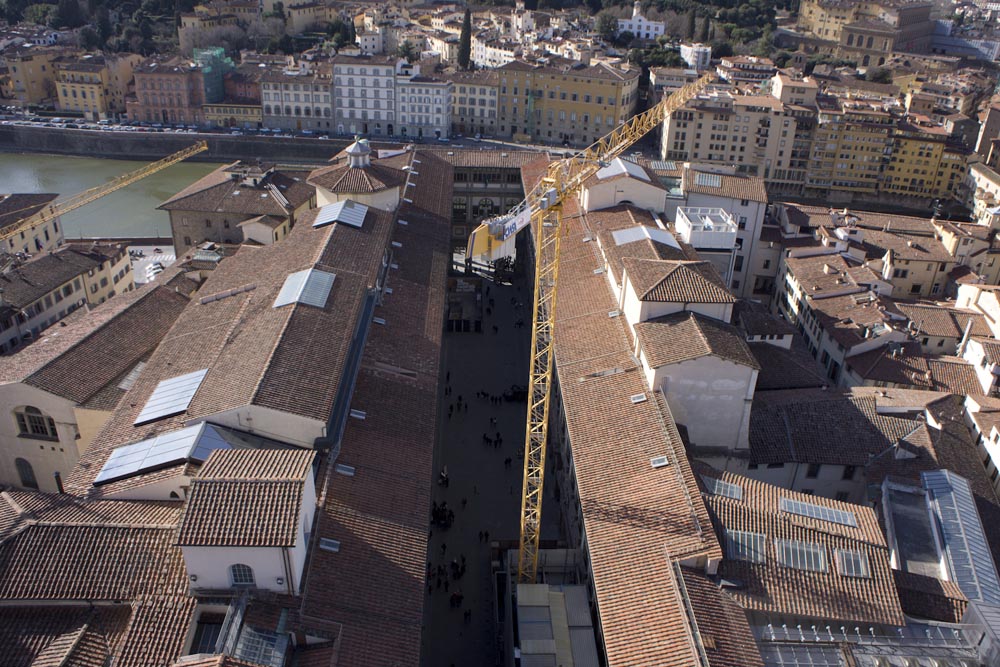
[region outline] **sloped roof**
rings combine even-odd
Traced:
[[[56,199],[59,194],[25,194],[17,193],[0,195],[0,230],[12,225],[37,213]]]
[[[650,391],[632,355],[632,345],[619,319],[607,316],[616,305],[605,276],[594,272],[605,263],[581,216],[577,201],[569,200],[564,209],[565,236],[561,242],[560,296],[556,309],[557,326],[554,344],[569,438],[572,443],[582,513],[587,532],[593,580],[608,665],[648,665],[687,667],[696,663],[695,640],[682,607],[669,559],[721,557],[721,550],[713,532],[698,528],[709,521],[669,407],[658,398],[633,404],[629,397]],[[547,167],[547,160],[540,160],[522,168],[525,185],[531,188]],[[666,455],[671,464],[654,470],[649,459]]]
[[[406,173],[394,168],[382,165],[375,162],[365,168],[355,167],[345,164],[323,167],[315,170],[309,174],[307,181],[311,185],[340,194],[371,194],[402,186],[406,179]]]
[[[310,473],[315,452],[308,450],[274,449],[270,450],[239,449],[235,450],[215,450],[209,457],[192,483],[185,511],[178,531],[177,544],[183,546],[291,547],[295,545],[300,520],[305,482]]]
[[[759,369],[759,364],[739,331],[731,325],[691,312],[681,312],[648,320],[635,325],[635,331],[642,351],[651,367],[656,368],[708,356],[713,356],[755,369]]]
[[[225,259],[208,277],[199,292],[202,297],[189,303],[148,361],[144,371],[67,479],[67,487],[84,494],[114,448],[173,430],[192,418],[205,417],[240,406],[257,405],[325,423],[330,418],[356,324],[369,290],[374,288],[393,226],[391,213],[370,207],[361,228],[338,224],[312,228],[315,209],[303,215],[291,233],[280,243],[261,247],[243,247],[234,255]],[[136,426],[136,418],[160,382],[208,368],[185,413]],[[336,275],[323,307],[300,303],[274,308],[275,300],[289,275],[310,268]],[[142,475],[100,487],[104,494],[143,482]]]
[[[757,379],[756,392],[764,391],[809,388],[819,388],[831,384],[830,380],[824,377],[815,359],[805,350],[793,344],[793,349],[787,349],[765,342],[750,342],[749,347],[760,367]]]
[[[241,163],[237,162],[222,166],[185,188],[161,204],[158,209],[170,211],[175,210],[214,213],[229,213],[251,217],[262,215],[287,216],[288,212],[281,199],[285,199],[292,208],[299,208],[315,194],[315,188],[307,183],[308,172],[275,170],[266,177],[263,184],[256,187],[244,185],[238,173],[234,174],[234,168]],[[270,188],[266,184],[273,185],[280,197]]]
[[[787,615],[839,620],[860,623],[882,623],[895,626],[904,625],[904,620],[889,560],[889,551],[874,511],[868,507],[795,492],[730,473],[725,473],[706,467],[699,467],[699,473],[739,486],[742,490],[742,498],[734,498],[706,493],[705,497],[721,540],[726,541],[726,530],[763,534],[764,559],[761,563],[738,559],[729,553],[719,566],[720,577],[741,582],[742,586],[731,588],[729,592],[745,609]],[[813,571],[784,566],[778,562],[776,542],[780,539],[817,544],[825,555],[826,571]],[[791,513],[782,509],[782,498],[851,514],[855,518],[856,527]],[[858,551],[867,557],[870,577],[843,576],[838,570],[834,549]]]
[[[646,260],[624,257],[622,261],[628,278],[640,299],[646,301],[692,303],[734,303],[736,299],[727,289],[724,282],[713,265],[706,261],[664,261]]]
[[[115,297],[89,313],[83,311],[45,331],[36,341],[12,355],[0,358],[0,382],[23,382],[81,405],[127,372],[154,349],[187,304],[188,297],[162,286],[150,285]]]

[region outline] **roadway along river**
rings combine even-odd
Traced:
[[[108,237],[139,236],[171,236],[167,212],[155,210],[159,204],[219,165],[199,162],[181,162],[68,214],[63,217],[64,233],[67,238],[95,236]],[[44,155],[0,153],[0,193],[56,193],[64,197],[104,183],[119,175],[140,168],[144,162]]]

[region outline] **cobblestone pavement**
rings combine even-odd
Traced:
[[[428,557],[431,567],[424,616],[422,664],[426,667],[495,665],[498,655],[488,541],[517,541],[518,535],[526,402],[479,397],[478,392],[500,397],[512,385],[526,385],[530,339],[530,292],[519,287],[490,285],[486,305],[493,299],[492,314],[486,315],[482,333],[446,333],[444,347],[446,386],[442,387],[439,434],[435,452],[435,482],[444,465],[448,468],[449,486],[434,485],[434,503],[446,503],[455,518],[448,529],[433,524]],[[558,505],[552,501],[551,484],[546,494],[544,538],[555,538],[558,534]],[[456,580],[452,575],[453,562],[461,569],[464,556],[464,573]],[[453,607],[452,593],[462,594],[461,604]],[[438,576],[438,567],[444,568],[444,576]]]

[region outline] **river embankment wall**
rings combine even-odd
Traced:
[[[313,138],[246,136],[211,134],[184,134],[148,132],[116,132],[8,125],[0,127],[0,152],[13,153],[36,153],[112,159],[157,160],[187,147],[200,140],[208,141],[208,150],[190,159],[198,161],[221,162],[259,158],[276,162],[307,163],[324,163],[346,146],[349,141],[341,139],[322,140]]]

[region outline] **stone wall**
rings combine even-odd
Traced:
[[[313,138],[242,136],[211,134],[182,134],[96,131],[9,125],[0,127],[0,152],[60,154],[100,158],[157,160],[187,147],[200,140],[207,140],[210,149],[191,159],[199,161],[221,162],[243,159],[261,158],[274,161],[324,163],[349,143],[346,139],[321,140]]]

